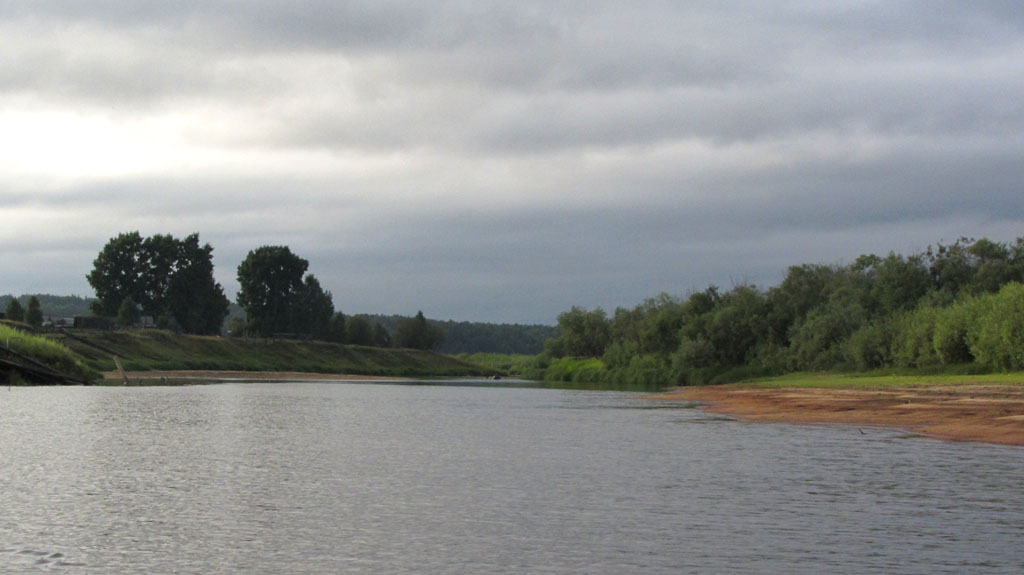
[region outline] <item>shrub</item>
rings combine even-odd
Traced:
[[[933,338],[933,346],[936,354],[944,364],[968,363],[974,359],[971,348],[968,344],[968,321],[973,308],[979,303],[975,301],[961,301],[941,310],[937,315],[935,322]]]
[[[990,368],[1009,371],[1024,369],[1024,285],[1017,283],[1010,283],[1003,286],[997,294],[980,296],[971,302],[967,310],[969,314],[969,329],[967,335],[967,341],[971,352],[978,362]]]
[[[861,371],[866,371],[890,364],[893,335],[888,321],[880,320],[863,326],[851,335],[846,344],[848,359]]]
[[[87,367],[69,350],[61,344],[45,338],[29,334],[5,325],[0,325],[0,339],[6,347],[21,354],[32,358],[58,372],[70,377],[87,381],[98,378],[99,374]]]
[[[923,305],[911,312],[900,313],[894,316],[890,324],[893,331],[890,357],[893,364],[897,367],[925,367],[937,365],[941,362],[934,346],[934,337],[936,320],[941,310],[930,305]]]

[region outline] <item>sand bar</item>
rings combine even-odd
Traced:
[[[933,386],[887,389],[783,388],[760,388],[755,385],[732,385],[677,388],[655,397],[667,400],[685,400],[707,403],[707,411],[731,415],[742,421],[811,424],[839,424],[863,426],[879,425],[900,427],[941,439],[1024,446],[1024,385],[977,385]]]

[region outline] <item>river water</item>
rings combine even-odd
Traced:
[[[0,573],[330,574],[345,573],[499,574],[861,573],[1024,573],[1024,449],[928,440],[893,429],[743,424],[681,404],[654,403],[629,393],[516,388],[306,383],[131,388],[0,388]]]

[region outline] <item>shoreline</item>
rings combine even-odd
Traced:
[[[413,378],[398,376],[384,376],[318,373],[283,371],[246,371],[224,370],[164,370],[162,371],[129,371],[125,374],[129,381],[129,385],[202,383],[203,384],[238,381],[269,382],[332,381],[341,382],[379,381],[384,382],[413,381]],[[119,385],[123,380],[122,375],[117,371],[102,372],[103,385]]]
[[[827,424],[898,427],[943,440],[987,443],[1024,447],[1024,386],[982,385],[929,386],[879,389],[819,388],[768,388],[750,384],[675,388],[653,398],[663,400],[703,402],[705,411],[735,416],[739,421],[802,424]]]

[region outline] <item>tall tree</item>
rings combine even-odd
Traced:
[[[297,333],[310,334],[317,339],[326,340],[330,339],[331,325],[331,319],[334,314],[334,308],[331,293],[322,289],[318,280],[311,274],[307,274],[297,292],[291,314],[291,324],[290,331]]]
[[[7,319],[14,321],[24,321],[24,309],[16,297],[12,295],[5,311]]]
[[[142,314],[171,319],[185,332],[207,334],[219,333],[229,305],[221,287],[213,278],[212,247],[208,244],[200,245],[198,233],[179,240],[170,235],[159,235],[143,238],[137,231],[118,235],[106,244],[94,262],[94,269],[86,276],[98,296],[92,306],[95,314],[116,317],[123,301],[128,297],[140,306]]]
[[[200,245],[198,234],[193,234],[178,242],[175,270],[166,290],[165,307],[169,316],[174,318],[186,333],[215,334],[220,332],[230,304],[220,284],[216,282],[213,275],[212,248],[209,244]]]
[[[238,268],[238,280],[240,287],[237,297],[237,303],[245,310],[251,326],[258,334],[268,338],[275,333],[286,332],[290,329],[299,294],[303,287],[303,277],[308,267],[308,261],[292,253],[288,246],[263,246],[249,252]]]
[[[443,333],[438,326],[428,323],[422,312],[418,311],[415,317],[401,320],[396,327],[395,342],[398,347],[414,349],[429,350],[440,344],[443,338]]]
[[[375,322],[373,328],[373,333],[372,335],[373,345],[383,348],[387,348],[391,347],[392,339],[390,334],[384,325],[379,322]]]
[[[39,299],[34,295],[29,299],[27,311],[25,315],[25,321],[30,325],[37,328],[42,325],[43,317],[41,310]]]
[[[329,341],[337,343],[346,343],[347,339],[346,334],[346,316],[341,312],[339,311],[334,313],[329,322],[329,333],[327,339]]]
[[[569,311],[561,313],[557,318],[558,326],[565,353],[570,356],[583,357],[599,357],[604,354],[607,345],[610,339],[610,324],[603,309],[599,308],[592,311],[574,306]]]
[[[365,317],[356,315],[347,318],[346,325],[346,343],[353,345],[370,346],[374,346],[374,329]]]
[[[92,311],[97,315],[115,317],[122,302],[127,296],[141,303],[144,299],[143,278],[146,272],[143,251],[143,241],[139,231],[120,234],[109,240],[94,261],[93,269],[86,277],[96,294],[97,299],[92,303]]]

